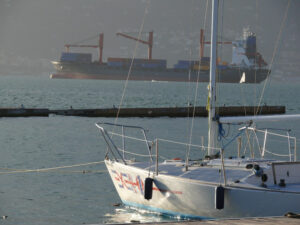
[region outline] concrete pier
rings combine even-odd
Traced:
[[[55,115],[70,116],[97,117],[115,117],[118,113],[118,108],[94,109],[60,109],[56,110],[43,108],[0,108],[0,117],[21,117],[48,116],[51,114]],[[196,117],[207,117],[208,113],[205,106],[197,106],[195,107],[175,107],[153,108],[121,108],[119,112],[119,117],[188,117],[192,117],[193,115]],[[263,106],[258,108],[257,106],[229,106],[227,107],[220,107],[216,109],[216,110],[220,116],[238,116],[260,114],[258,115],[277,114],[285,114],[285,106]]]
[[[49,109],[45,108],[0,108],[0,117],[48,117],[50,112]]]
[[[176,107],[154,108],[121,108],[119,112],[119,117],[188,117],[192,117],[193,115],[197,117],[207,117],[208,113],[205,107],[201,106],[197,106],[194,111],[194,107]],[[220,116],[231,116],[254,115],[258,110],[259,114],[285,114],[285,106],[261,106],[257,111],[257,107],[249,106],[244,107],[236,106],[229,106],[227,107],[221,107],[216,109]],[[71,116],[101,117],[116,117],[118,110],[117,108],[109,108],[107,109],[79,109],[57,110],[50,110],[50,113],[58,115]]]

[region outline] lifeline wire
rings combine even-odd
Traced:
[[[21,170],[17,169],[13,169],[13,171],[5,172],[0,172],[0,174],[9,174],[22,173],[39,172],[47,172],[60,169],[71,168],[84,166],[91,165],[100,164],[105,162],[103,161],[100,161],[96,162],[92,162],[79,164],[64,166],[54,167],[50,168],[32,169],[27,169]],[[6,168],[6,170],[11,170],[8,168]]]

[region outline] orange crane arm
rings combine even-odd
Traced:
[[[149,45],[150,44],[149,41],[145,41],[137,38],[135,37],[133,37],[123,33],[116,33],[116,35],[125,37],[126,38],[137,41],[144,44]]]
[[[127,35],[128,34],[120,33],[121,32],[116,33],[116,35],[120,36],[133,40],[140,42],[140,43],[148,45],[148,59],[151,60],[152,58],[152,54],[153,38],[153,31],[149,32],[149,34],[148,41],[142,40],[138,38]]]
[[[97,48],[100,46],[96,45],[82,45],[70,44],[66,44],[65,46],[66,48],[75,47],[82,47],[93,48]]]
[[[201,59],[204,55],[204,45],[207,44],[211,44],[211,42],[209,41],[205,41],[204,30],[202,29],[200,29],[200,52],[199,54]],[[226,42],[217,42],[217,44],[232,44],[232,42],[228,41],[224,41]]]
[[[99,45],[87,45],[71,44],[67,44],[63,46],[65,47],[67,52],[69,52],[69,48],[72,47],[77,47],[82,48],[80,47],[89,48],[99,48],[99,63],[103,64],[102,63],[103,47],[104,38],[104,34],[102,33],[100,33],[99,38]]]

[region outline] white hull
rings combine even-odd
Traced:
[[[154,177],[153,191],[153,195],[151,200],[144,199],[144,189],[143,185],[146,177],[148,177],[149,171],[114,161],[106,160],[106,165],[115,187],[121,199],[124,204],[182,218],[227,218],[250,217],[282,216],[288,212],[300,212],[300,193],[286,192],[267,189],[260,189],[240,187],[236,185],[232,186],[226,186],[224,204],[224,209],[221,210],[215,209],[215,188],[220,184],[214,183],[202,182],[198,180],[180,178],[173,176],[160,174]]]

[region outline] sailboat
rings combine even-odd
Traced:
[[[179,218],[200,219],[278,216],[282,216],[289,212],[300,213],[300,163],[297,159],[296,144],[296,138],[289,135],[278,134],[266,129],[259,129],[255,127],[256,122],[265,121],[273,121],[295,119],[299,119],[300,115],[284,115],[233,117],[219,117],[215,111],[216,93],[216,56],[218,9],[218,0],[212,0],[212,9],[211,48],[209,99],[209,112],[208,147],[200,146],[208,151],[208,156],[201,160],[195,161],[190,160],[188,156],[183,160],[176,158],[160,162],[159,153],[159,138],[152,142],[148,140],[145,129],[141,127],[116,124],[102,123],[96,123],[107,145],[107,153],[105,159],[105,163],[115,187],[122,201],[126,205],[161,213]],[[236,157],[225,158],[225,152],[232,141],[221,148],[217,147],[218,137],[222,132],[223,124],[240,124],[238,134],[232,140],[237,139],[238,135],[246,134],[251,150],[251,157],[242,157],[239,149]],[[271,136],[286,138],[289,144],[287,161],[265,158],[266,153],[273,150],[266,147],[267,139]],[[126,139],[133,141],[140,141],[145,148],[147,154],[135,153],[133,155],[147,157],[147,161],[137,161],[128,157],[129,151]],[[259,152],[259,157],[255,158],[250,142],[250,137],[257,137],[260,132],[264,138],[262,144],[257,144]],[[126,130],[138,130],[143,138],[133,138]],[[119,141],[115,141],[115,137],[120,137]],[[107,127],[113,126],[112,131]],[[139,145],[136,149],[141,150]],[[253,136],[249,135],[253,131]]]

